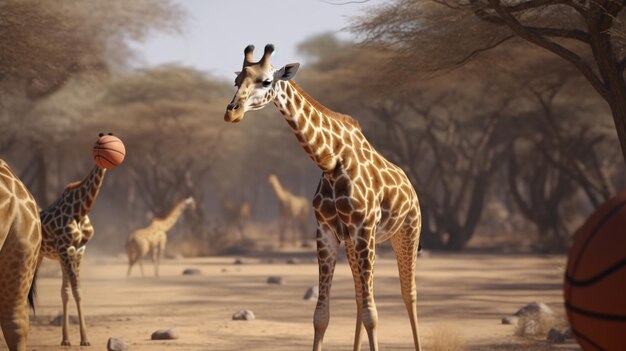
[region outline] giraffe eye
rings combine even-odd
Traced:
[[[263,87],[269,87],[271,85],[272,81],[270,80],[266,80],[262,82]]]

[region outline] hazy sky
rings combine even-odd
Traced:
[[[138,46],[144,60],[149,66],[165,63],[179,63],[207,71],[219,77],[229,79],[235,76],[233,72],[241,68],[244,47],[249,44],[256,45],[255,58],[261,56],[264,45],[271,42],[276,48],[272,62],[277,66],[292,62],[304,62],[303,58],[296,51],[296,46],[305,39],[314,35],[333,31],[346,39],[352,34],[340,31],[348,25],[350,16],[362,14],[365,9],[385,2],[385,0],[370,0],[363,3],[346,4],[341,6],[331,5],[326,2],[343,3],[349,0],[271,0],[175,0],[188,11],[189,16],[181,35],[168,35],[156,34]]]

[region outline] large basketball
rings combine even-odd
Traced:
[[[590,216],[576,234],[573,245],[569,253],[564,284],[564,294],[567,316],[573,332],[579,343],[585,351],[597,350],[618,351],[626,350],[626,192],[611,199],[605,203]]]
[[[118,138],[110,134],[106,135],[101,134],[100,138],[98,139],[93,147],[93,157],[95,161],[100,167],[108,169],[116,167],[123,162],[126,150],[122,141]]]

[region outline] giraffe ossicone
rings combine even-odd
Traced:
[[[314,316],[314,334],[313,350],[322,350],[322,341],[330,319],[329,294],[340,242],[344,242],[354,280],[357,315],[353,350],[360,350],[362,328],[366,329],[370,350],[378,350],[377,333],[378,317],[373,291],[373,271],[376,243],[390,240],[397,257],[402,295],[409,317],[415,350],[421,350],[418,332],[415,269],[421,226],[421,217],[417,195],[406,174],[376,151],[364,136],[357,121],[347,115],[332,111],[314,99],[292,80],[300,66],[295,62],[276,69],[268,62],[275,47],[268,44],[261,59],[256,63],[253,58],[254,46],[248,46],[244,51],[244,61],[242,69],[235,79],[237,91],[226,109],[224,120],[232,123],[241,121],[246,112],[260,109],[270,103],[274,104],[282,114],[306,153],[323,172],[313,202],[318,227],[316,236],[319,271],[319,296]]]

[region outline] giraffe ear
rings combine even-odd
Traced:
[[[277,71],[276,71],[275,75],[275,79],[285,80],[289,80],[293,78],[298,70],[300,65],[299,63],[292,63],[286,65]]]

